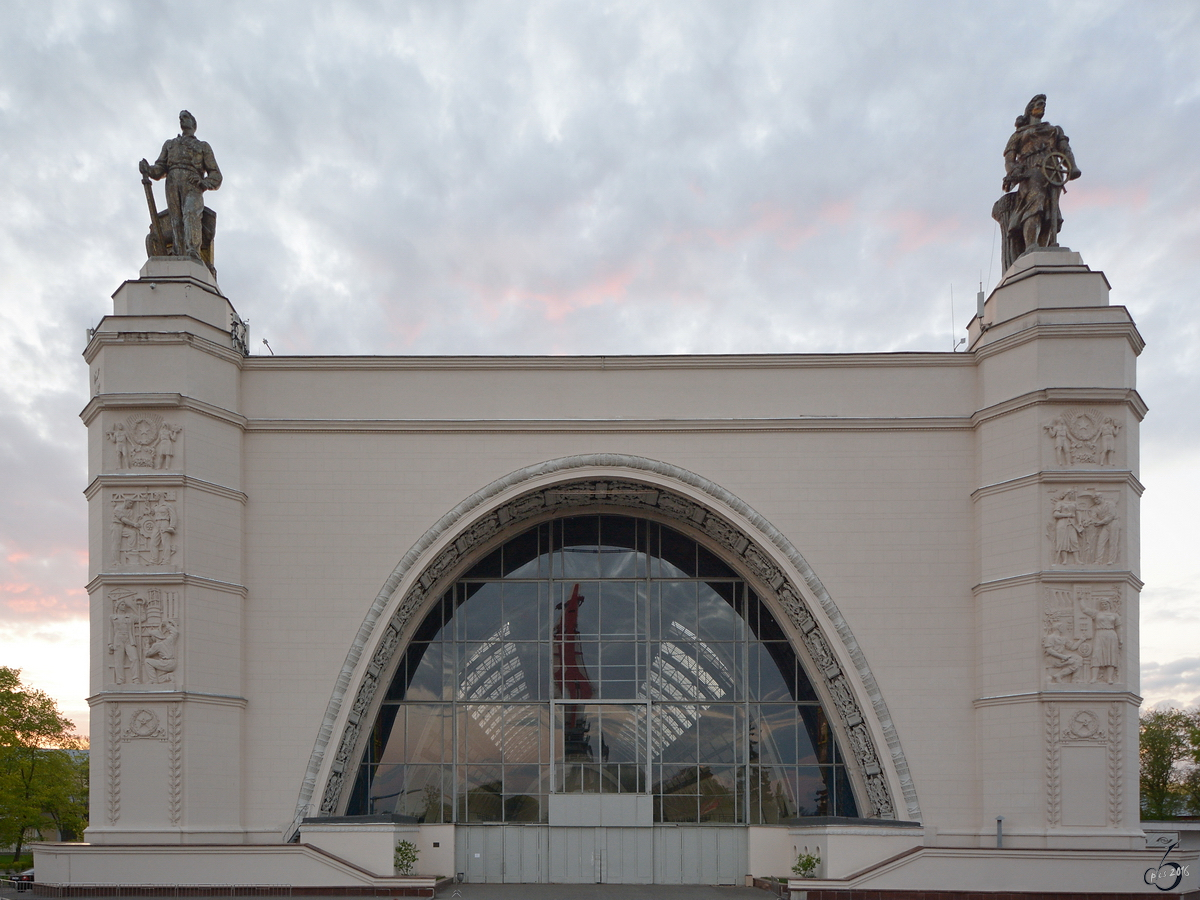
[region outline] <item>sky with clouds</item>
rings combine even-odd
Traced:
[[[1151,411],[1142,427],[1142,692],[1149,704],[1200,702],[1200,350],[1200,4],[1185,2],[708,2],[280,2],[177,4],[36,1],[6,3],[0,27],[0,568],[0,664],[17,665],[86,729],[87,653],[85,431],[77,416],[86,401],[85,330],[111,309],[109,294],[143,264],[146,206],[135,165],[178,131],[177,110],[191,109],[226,178],[209,202],[218,212],[217,262],[222,288],[250,324],[254,352],[297,354],[701,353],[950,350],[973,313],[979,281],[990,288],[1001,276],[992,204],[1000,194],[1003,146],[1031,95],[1049,94],[1047,119],[1066,128],[1083,174],[1063,199],[1063,242],[1105,273],[1146,339],[1138,386]]]

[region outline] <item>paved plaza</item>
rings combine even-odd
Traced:
[[[437,894],[439,899],[460,897],[464,900],[619,900],[642,898],[646,900],[769,900],[773,895],[756,888],[696,885],[544,884],[535,885],[501,884],[462,884],[445,888]]]

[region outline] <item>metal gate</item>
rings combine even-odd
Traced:
[[[470,825],[456,827],[456,869],[471,883],[542,883],[709,884],[742,885],[747,871],[747,832],[745,828],[709,826],[599,827],[567,827],[503,825]]]

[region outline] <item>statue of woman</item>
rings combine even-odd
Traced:
[[[1078,520],[1078,507],[1075,491],[1066,491],[1056,500],[1052,515],[1054,520],[1055,540],[1055,547],[1058,565],[1064,565],[1078,560],[1079,540],[1081,530]],[[1074,556],[1074,559],[1068,560],[1068,556]]]
[[[1082,612],[1093,620],[1094,636],[1091,660],[1091,682],[1097,682],[1103,677],[1108,684],[1113,684],[1117,677],[1122,642],[1120,634],[1120,614],[1111,610],[1111,601],[1102,598],[1098,604],[1098,609],[1081,606]]]

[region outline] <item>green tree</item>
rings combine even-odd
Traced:
[[[1187,800],[1185,785],[1190,775],[1186,764],[1193,756],[1193,737],[1195,732],[1196,713],[1188,714],[1177,709],[1149,711],[1141,716],[1139,745],[1142,818],[1150,820],[1159,820],[1173,817],[1181,812]]]
[[[14,860],[18,858],[26,840],[52,822],[65,835],[80,836],[87,823],[87,764],[84,741],[74,733],[73,723],[60,713],[53,699],[43,692],[22,684],[19,669],[0,667],[0,843],[14,846]]]

